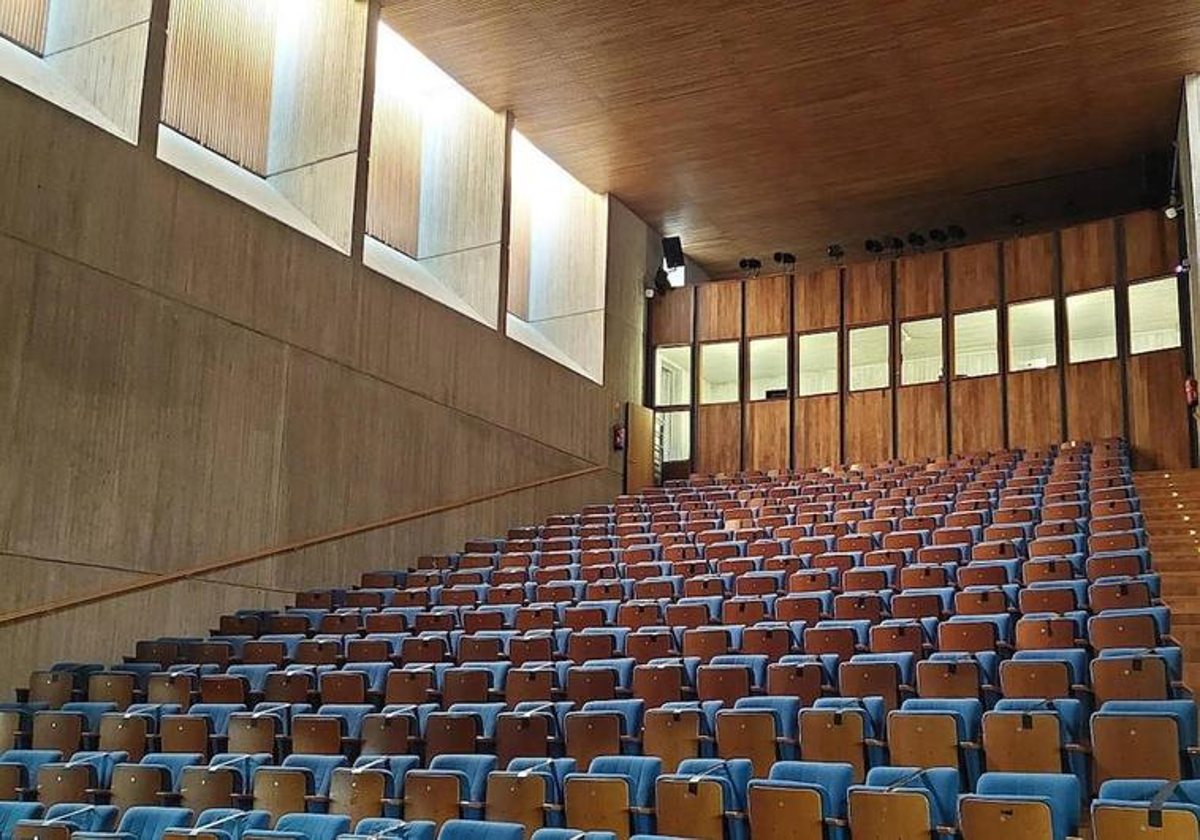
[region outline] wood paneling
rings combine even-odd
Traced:
[[[958,454],[966,454],[999,450],[1005,447],[1004,420],[1004,408],[1001,376],[992,376],[952,380],[951,385],[951,452]]]
[[[625,468],[625,493],[636,492],[654,485],[654,448],[655,414],[653,410],[631,402],[626,405],[627,415],[626,424],[628,429]]]
[[[892,414],[892,389],[848,393],[845,398],[845,462],[851,463],[871,464],[881,462],[893,457],[892,444],[893,429]]]
[[[1116,228],[1114,219],[1103,219],[1094,222],[1065,229],[1061,233],[1063,288],[1066,294],[1113,285],[1117,278]]]
[[[943,310],[944,285],[943,255],[940,251],[901,258],[897,262],[896,296],[897,317],[901,319],[918,318],[941,314]]]
[[[789,405],[786,399],[751,402],[746,405],[746,469],[767,471],[772,470],[786,470],[789,465]]]
[[[797,469],[820,467],[840,463],[841,431],[840,397],[836,394],[797,398],[795,402],[795,426],[794,431],[795,465]]]
[[[845,321],[847,326],[856,326],[890,321],[892,302],[892,261],[877,261],[854,264],[846,268],[845,293]]]
[[[620,488],[623,454],[611,449],[611,427],[642,393],[644,248],[658,236],[643,224],[611,235],[602,387],[212,189],[10,85],[0,85],[0,179],[12,200],[0,202],[0,505],[0,572],[23,579],[5,602],[12,607],[34,606],[42,595],[95,590],[155,571],[169,571],[377,517],[441,504],[594,463],[605,472],[265,563],[8,628],[0,632],[0,696],[55,659],[119,662],[139,637],[204,634],[223,610],[284,606],[297,588],[350,583],[384,557],[403,566],[422,553],[459,550],[464,539],[613,498]]]
[[[42,54],[46,39],[47,17],[51,0],[5,0],[0,6],[0,34],[35,53]]]
[[[1172,273],[1178,262],[1178,233],[1176,221],[1166,218],[1165,214],[1157,210],[1147,210],[1123,216],[1125,264],[1125,278],[1132,281],[1162,276]]]
[[[1139,156],[1171,145],[1178,115],[1180,79],[1200,66],[1200,21],[1194,0],[1163,0],[1150,8],[1134,3],[1058,4],[1035,0],[947,5],[936,3],[781,2],[768,0],[706,5],[684,20],[676,3],[549,3],[542,0],[487,0],[456,4],[426,0],[387,0],[382,17],[492,107],[518,113],[521,129],[594,190],[618,194],[657,228],[681,235],[690,255],[715,274],[734,274],[740,256],[768,256],[785,245],[805,268],[821,265],[828,243],[839,242],[858,260],[863,239],[886,233],[905,235],[915,225],[961,223],[972,237],[1004,236],[1017,209],[1047,226],[1072,223],[1105,207],[1134,206],[1142,187]],[[648,33],[670,33],[669,47]],[[1131,161],[1115,172],[1113,161]]]
[[[705,341],[739,339],[742,335],[742,283],[738,281],[723,281],[700,284],[696,288],[698,312],[697,331],[697,341]]]
[[[1120,360],[1109,359],[1067,365],[1065,369],[1066,384],[1067,432],[1068,438],[1074,440],[1094,440],[1107,437],[1124,436],[1124,426],[1120,372]]]
[[[1160,469],[1184,469],[1190,466],[1190,445],[1187,410],[1183,398],[1183,384],[1184,372],[1182,351],[1174,349],[1130,356],[1128,360],[1130,444],[1133,456],[1133,467],[1137,470]]]
[[[1061,442],[1063,436],[1061,424],[1061,401],[1058,368],[1007,374],[1007,410],[1009,430],[1009,446],[1015,448],[1040,447]]]
[[[666,344],[685,344],[691,342],[693,329],[693,313],[696,287],[688,286],[655,297],[650,303],[651,345],[656,346]]]
[[[945,382],[899,387],[896,392],[897,408],[897,457],[909,460],[946,456],[947,430]]]
[[[742,408],[740,403],[698,406],[697,410],[697,439],[693,448],[693,471],[700,473],[732,473],[741,470]]]
[[[265,4],[252,0],[237,0],[216,4],[201,0],[177,0],[171,4],[163,93],[162,122],[219,154],[260,175],[267,175],[277,13],[275,4]]]
[[[1007,303],[1051,296],[1054,292],[1056,253],[1055,236],[1052,232],[1008,240],[1003,243],[1005,292]]]
[[[997,306],[999,301],[1000,242],[991,242],[953,249],[948,252],[949,308],[954,312]]]
[[[800,332],[835,329],[839,328],[841,316],[841,273],[838,268],[832,267],[807,275],[797,275],[795,282],[795,329]]]
[[[776,276],[753,278],[745,282],[746,328],[747,336],[785,335],[789,332],[790,276],[786,275],[774,275]]]

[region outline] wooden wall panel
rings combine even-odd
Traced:
[[[1009,446],[1016,448],[1038,447],[1061,442],[1063,436],[1061,424],[1061,399],[1059,387],[1059,370],[1055,368],[1041,370],[1010,373],[1007,378],[1008,391],[1007,412],[1009,428]]]
[[[1047,297],[1054,294],[1056,252],[1055,236],[1052,232],[1007,240],[1003,244],[1005,288],[1007,302]]]
[[[40,55],[46,42],[47,16],[51,0],[6,0],[0,4],[0,34],[19,44],[29,50]]]
[[[1168,218],[1159,210],[1146,210],[1124,216],[1122,220],[1124,229],[1125,278],[1132,281],[1162,276],[1172,273],[1178,262],[1178,237],[1177,222]]]
[[[367,208],[367,234],[415,259],[419,257],[419,241],[422,158],[423,154],[422,123],[419,112],[411,106],[411,99],[404,95],[402,85],[381,77],[375,87],[372,123]]]
[[[1128,360],[1130,442],[1134,470],[1167,469],[1187,469],[1190,465],[1190,441],[1187,410],[1183,402],[1182,389],[1184,370],[1182,350],[1174,349],[1130,356]]]
[[[998,306],[999,300],[999,271],[1001,263],[1000,243],[992,242],[952,249],[948,252],[949,310],[955,312]]]
[[[1061,241],[1063,284],[1064,293],[1068,294],[1113,285],[1117,278],[1116,227],[1114,219],[1103,219],[1094,222],[1065,229],[1061,233]]]
[[[1120,362],[1117,358],[1067,365],[1065,369],[1066,384],[1067,432],[1068,438],[1074,440],[1092,440],[1124,434],[1124,426],[1120,372]]]
[[[847,327],[887,322],[891,320],[892,294],[892,261],[876,261],[848,266],[846,271],[845,294],[845,320]]]
[[[770,400],[747,403],[746,408],[745,435],[746,439],[746,470],[786,470],[789,466],[790,455],[789,428],[789,404],[787,400]]]
[[[798,332],[836,329],[840,326],[841,312],[841,270],[834,266],[812,274],[797,276],[795,282],[795,325]]]
[[[751,337],[757,336],[786,335],[789,331],[790,275],[776,275],[775,276],[754,278],[746,281],[746,334]]]
[[[276,28],[276,5],[247,0],[212,3],[202,0],[177,0],[171,4],[163,93],[162,122],[219,154],[260,175],[267,175]]]
[[[722,281],[700,284],[696,288],[698,315],[696,340],[701,341],[740,339],[742,335],[742,281]]]
[[[795,426],[794,430],[795,468],[800,469],[824,466],[841,463],[841,431],[840,397],[836,394],[797,398],[795,402]]]
[[[1001,377],[996,376],[959,379],[951,381],[951,453],[966,454],[1002,449],[1005,445],[1004,414]]]
[[[740,403],[698,406],[697,410],[697,439],[693,448],[693,471],[707,474],[736,472],[741,469],[742,407]]]
[[[941,457],[947,454],[945,382],[937,382],[898,388],[896,392],[897,408],[897,457],[909,460]]]
[[[941,314],[944,306],[944,269],[942,252],[933,252],[900,258],[897,262],[896,297],[897,317],[903,319],[926,317]]]
[[[657,295],[650,303],[650,342],[652,346],[668,344],[684,344],[692,342],[693,324],[693,314],[695,302],[695,286],[688,286],[673,290],[664,295]]]
[[[893,431],[892,412],[892,389],[881,389],[846,394],[845,402],[845,462],[871,464],[887,460],[893,457],[892,444]]]

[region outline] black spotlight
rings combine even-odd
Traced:
[[[947,240],[947,236],[945,231],[939,228],[935,228],[930,230],[928,235],[930,240],[936,245],[943,245]]]
[[[904,241],[898,237],[894,236],[890,236],[886,238],[885,243],[888,250],[895,252],[899,252],[903,250],[905,246]]]
[[[827,246],[827,256],[831,259],[836,261],[844,258],[845,254],[844,248],[840,244],[834,243]]]
[[[762,265],[761,260],[754,258],[742,258],[739,262],[739,267],[747,277],[757,277]]]
[[[864,247],[867,252],[871,254],[879,254],[883,252],[884,246],[879,240],[869,239],[864,242]]]
[[[671,290],[666,269],[659,267],[656,272],[653,279],[653,288],[656,293],[660,294],[665,294]]]
[[[774,261],[777,265],[782,267],[786,270],[790,270],[795,265],[796,261],[795,255],[787,252],[775,252],[773,256]]]
[[[685,265],[684,253],[682,247],[681,238],[677,236],[663,238],[662,243],[665,265],[667,269],[679,268]]]
[[[914,249],[923,249],[926,244],[926,238],[920,233],[914,231],[908,235],[907,241]]]
[[[949,225],[947,229],[947,234],[950,240],[955,242],[959,242],[965,239],[966,233],[962,227],[958,225]]]

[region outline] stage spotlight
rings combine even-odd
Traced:
[[[898,237],[894,236],[890,236],[886,238],[885,242],[888,249],[894,252],[899,252],[903,250],[905,246],[904,241]]]
[[[914,231],[908,235],[907,241],[914,249],[923,249],[927,243],[926,238],[920,233]]]
[[[947,234],[950,240],[957,242],[965,239],[966,233],[962,227],[958,225],[950,225],[947,229]]]
[[[668,271],[674,268],[684,268],[685,262],[681,239],[678,235],[672,237],[663,237],[662,243],[665,267]]]
[[[775,252],[773,256],[774,262],[786,270],[790,270],[796,264],[796,258],[793,254],[786,252]]]
[[[665,267],[660,267],[656,272],[653,281],[653,291],[659,294],[665,294],[673,287],[669,281],[669,272]]]
[[[947,236],[944,230],[938,228],[934,228],[929,231],[928,235],[930,240],[937,245],[943,245],[947,240]]]
[[[864,242],[864,247],[867,252],[871,254],[879,254],[883,252],[884,248],[883,244],[879,241],[874,239],[869,239]]]
[[[845,254],[844,248],[840,244],[834,243],[827,246],[827,256],[831,259],[836,261],[844,258]]]
[[[742,271],[745,277],[757,277],[761,269],[762,264],[760,259],[752,258],[742,258],[739,262],[739,267]]]

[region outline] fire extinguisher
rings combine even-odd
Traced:
[[[1184,387],[1187,404],[1190,408],[1195,408],[1200,401],[1200,386],[1198,386],[1197,379],[1188,377],[1185,381]]]

